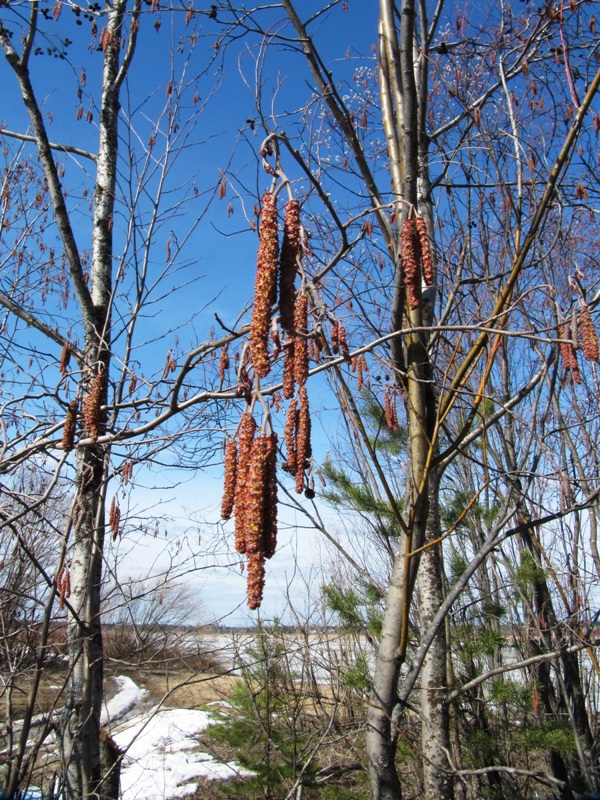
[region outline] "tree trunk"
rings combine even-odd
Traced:
[[[425,787],[424,800],[453,800],[453,784],[448,757],[450,753],[450,733],[448,707],[446,703],[447,687],[447,654],[446,627],[441,625],[425,657],[421,678],[421,703],[423,770]],[[418,576],[420,601],[419,610],[420,630],[427,631],[444,599],[441,543],[437,543],[423,551]],[[427,542],[439,541],[441,530],[439,511],[439,475],[435,471],[430,474],[430,499],[429,522],[427,530]]]

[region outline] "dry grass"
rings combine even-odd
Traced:
[[[154,673],[139,675],[133,673],[129,676],[139,685],[149,691],[151,697],[158,702],[164,698],[164,706],[172,708],[198,709],[209,703],[225,700],[229,697],[235,685],[243,679],[232,675],[216,675],[208,673],[198,673],[183,669],[178,669],[165,674]]]

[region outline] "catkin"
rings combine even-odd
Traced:
[[[296,481],[295,490],[298,494],[302,493],[304,486],[304,471],[306,467],[306,461],[311,457],[310,430],[311,424],[308,397],[307,391],[305,386],[301,386],[299,392],[300,407],[297,413],[296,434]]]
[[[295,368],[295,339],[290,339],[286,344],[285,348],[283,382],[283,395],[285,399],[290,399],[294,396],[295,386],[294,376]]]
[[[266,559],[270,559],[274,554],[276,550],[277,540],[277,435],[273,432],[268,438],[266,468],[263,529],[264,549],[264,554]]]
[[[418,238],[423,278],[426,285],[431,286],[434,282],[434,266],[426,222],[422,217],[417,217],[415,221],[416,230]]]
[[[565,323],[559,329],[560,338],[567,341],[560,341],[560,349],[564,367],[568,371],[570,371],[574,383],[581,384],[581,379],[576,351],[570,336],[571,333],[569,324]]]
[[[411,217],[404,222],[401,234],[401,252],[402,266],[404,277],[404,281],[407,288],[409,308],[413,310],[420,306],[421,296],[421,280],[418,255],[416,233],[416,224],[414,219]]]
[[[363,387],[364,377],[364,372],[366,369],[366,360],[364,354],[358,356],[356,363],[356,369],[357,389],[359,393]]]
[[[340,351],[339,338],[339,323],[335,319],[332,324],[331,331],[331,350],[333,355],[338,355]]]
[[[73,451],[76,432],[76,428],[78,404],[78,400],[74,400],[69,403],[64,424],[61,444],[62,448],[65,452]]]
[[[338,329],[338,335],[339,349],[341,354],[346,362],[351,362],[351,359],[347,342],[345,329],[343,325],[339,324]]]
[[[396,396],[394,390],[389,387],[385,390],[384,399],[384,410],[386,422],[389,429],[395,432],[399,430],[396,405]]]
[[[599,355],[599,346],[597,333],[587,303],[582,304],[580,319],[580,334],[581,342],[584,358],[589,361],[598,361]]]
[[[111,503],[109,515],[109,526],[113,535],[113,542],[119,536],[120,528],[121,511],[116,497],[113,496]]]
[[[295,291],[294,284],[297,271],[297,262],[300,251],[300,205],[298,200],[292,199],[286,205],[285,209],[284,228],[280,259],[279,287],[280,323],[283,330],[288,330],[294,327],[294,317]]]
[[[59,364],[59,368],[61,375],[66,376],[72,353],[72,347],[71,343],[67,341],[64,344],[61,351]]]
[[[263,196],[263,205],[259,232],[260,242],[257,257],[257,261],[253,311],[250,332],[250,348],[255,371],[258,376],[264,377],[269,373],[271,366],[269,355],[269,336],[271,316],[271,308],[276,299],[276,290],[278,259],[278,244],[276,198],[273,194],[268,192]]]
[[[249,555],[247,569],[247,601],[248,607],[252,610],[259,608],[262,601],[265,579],[264,553],[253,553]]]
[[[102,398],[105,382],[105,373],[101,369],[95,376],[90,390],[84,402],[83,414],[85,429],[92,443],[96,443],[100,434],[100,415],[102,402]]]
[[[221,519],[226,520],[231,518],[235,501],[237,466],[237,445],[234,437],[228,440],[225,448],[224,469],[224,488],[221,507]]]
[[[306,335],[308,332],[308,320],[307,316],[308,308],[308,297],[304,294],[300,292],[297,296],[294,312],[294,328],[297,333],[302,335],[295,337],[294,352],[294,376],[296,384],[300,386],[305,385],[308,375],[308,342]]]
[[[295,399],[290,404],[284,428],[284,439],[287,457],[285,468],[292,476],[296,475],[297,464],[296,441],[296,435],[297,403]]]
[[[253,440],[250,457],[250,461],[246,484],[245,521],[245,535],[246,553],[250,555],[264,551],[263,526],[266,501],[267,466],[269,447],[269,436],[260,436]]]
[[[238,553],[246,553],[246,538],[245,534],[246,518],[246,506],[247,494],[246,487],[250,458],[256,427],[256,423],[252,415],[248,413],[244,413],[241,421],[238,439],[237,467],[235,495],[235,547]]]
[[[221,384],[225,382],[226,375],[230,365],[230,361],[227,348],[223,347],[221,351],[219,363],[219,375]]]

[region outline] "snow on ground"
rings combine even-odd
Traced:
[[[252,774],[232,763],[220,763],[207,754],[197,751],[198,744],[197,735],[211,722],[209,714],[202,711],[179,709],[168,709],[155,706],[114,728],[111,733],[118,746],[126,752],[122,763],[121,778],[122,800],[164,800],[192,793],[197,789],[196,779],[203,776],[212,779],[229,779],[236,776]],[[133,696],[132,684],[138,692],[142,692],[129,678],[123,678],[122,692]],[[109,717],[113,707],[118,708],[119,693],[108,706]]]
[[[110,722],[114,722],[122,717],[131,710],[148,695],[148,691],[137,686],[129,677],[123,676],[119,676],[114,679],[117,684],[118,688],[117,694],[106,704],[102,710],[101,721],[102,726],[106,726]]]

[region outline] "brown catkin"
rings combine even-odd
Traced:
[[[118,501],[115,496],[112,497],[109,515],[109,526],[113,535],[113,541],[118,538],[120,530],[120,525],[121,513]]]
[[[227,441],[225,449],[224,466],[224,487],[221,508],[221,519],[227,520],[231,518],[235,501],[236,480],[237,470],[237,445],[234,437]]]
[[[314,363],[319,364],[321,360],[321,354],[322,342],[320,333],[317,332],[312,339],[309,340],[309,354]]]
[[[384,410],[386,422],[389,428],[393,431],[397,431],[399,427],[398,422],[396,406],[396,396],[394,391],[392,388],[388,387],[385,392],[384,399]]]
[[[589,361],[598,361],[599,355],[599,346],[597,333],[587,304],[583,302],[580,317],[580,334],[581,342],[584,358]]]
[[[434,282],[434,266],[426,222],[422,217],[417,217],[415,221],[417,235],[419,244],[423,278],[426,285],[431,286]]]
[[[225,380],[228,368],[229,370],[230,361],[227,348],[223,347],[221,351],[219,363],[219,375],[221,384],[223,384]]]
[[[295,340],[291,339],[286,343],[285,350],[284,363],[283,384],[282,388],[284,399],[290,399],[293,397],[295,389],[294,373],[295,369]]]
[[[560,342],[560,349],[564,368],[570,372],[574,383],[581,384],[581,379],[576,351],[571,338],[571,326],[567,323],[560,325],[559,334],[561,339],[566,340]]]
[[[297,467],[296,440],[296,425],[297,403],[295,399],[290,403],[284,428],[284,439],[286,450],[287,459],[285,469],[293,476],[295,476]]]
[[[414,219],[411,217],[404,222],[401,234],[401,255],[404,280],[407,290],[409,307],[413,310],[420,306],[421,294],[421,280],[418,254],[416,232],[416,224]]]
[[[269,336],[271,317],[271,308],[276,299],[276,291],[278,260],[278,241],[276,199],[272,193],[268,192],[263,196],[263,205],[259,233],[260,242],[257,257],[254,303],[250,332],[250,348],[255,371],[258,376],[264,377],[269,373],[271,366],[269,355]]]
[[[308,341],[306,337],[308,330],[308,299],[305,294],[299,293],[296,299],[296,303],[294,311],[294,328],[297,333],[302,335],[296,337],[294,341],[294,376],[296,384],[300,386],[305,385],[308,375]]]
[[[72,347],[71,343],[67,341],[64,344],[61,351],[59,365],[59,370],[64,377],[67,373],[72,353]]]
[[[294,285],[297,269],[297,263],[300,252],[300,205],[298,200],[292,199],[286,205],[285,209],[284,228],[280,259],[279,287],[280,321],[281,327],[285,330],[291,330],[294,326],[295,289]]]
[[[339,324],[336,319],[332,322],[331,333],[331,350],[333,355],[338,355],[340,350],[339,343]]]
[[[247,604],[250,609],[254,610],[260,607],[262,601],[265,581],[265,576],[264,553],[253,553],[249,555],[247,569]]]
[[[69,403],[64,424],[61,444],[62,448],[65,452],[73,451],[76,432],[76,428],[78,404],[78,400],[74,400]]]
[[[100,415],[102,402],[102,398],[105,382],[105,373],[101,369],[95,376],[90,390],[84,402],[83,413],[84,423],[86,431],[92,443],[96,443],[100,434]]]
[[[246,487],[250,457],[256,427],[256,423],[252,415],[246,412],[242,415],[238,438],[237,467],[235,497],[235,547],[238,553],[246,553],[245,525],[246,521],[246,504],[247,494]]]
[[[253,440],[246,486],[245,519],[246,517],[245,530],[246,554],[264,553],[263,525],[265,516],[267,495],[267,464],[270,445],[269,436],[260,436]]]
[[[121,481],[123,486],[125,486],[131,481],[133,472],[133,462],[131,459],[127,459],[123,464],[122,468],[121,477]]]
[[[366,363],[365,359],[364,354],[358,356],[356,363],[356,369],[357,389],[359,393],[363,387],[364,377],[364,372],[366,368]]]
[[[351,359],[347,342],[345,329],[343,325],[339,324],[338,330],[338,334],[339,346],[340,352],[346,362],[351,362]]]
[[[305,386],[301,386],[299,392],[300,407],[297,413],[296,436],[296,481],[295,490],[298,494],[302,493],[304,486],[304,471],[306,467],[306,461],[311,457],[310,430],[311,425],[310,418],[310,414],[307,390]]]
[[[273,432],[268,438],[265,490],[264,511],[263,526],[264,554],[266,559],[270,559],[275,554],[277,543],[277,435]]]

